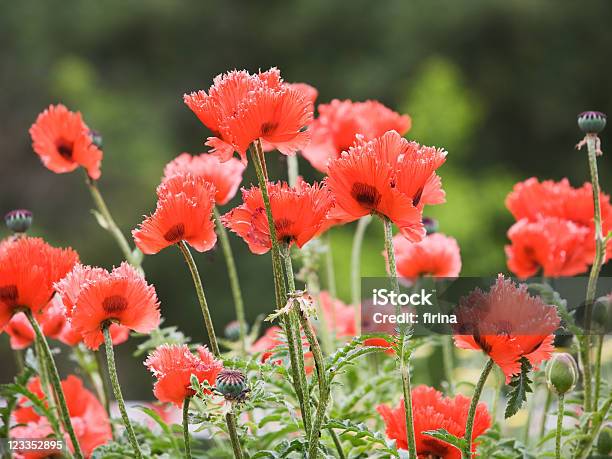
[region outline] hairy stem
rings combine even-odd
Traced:
[[[104,220],[104,227],[113,237],[117,243],[127,261],[135,267],[139,268],[141,265],[141,261],[136,258],[133,251],[124,235],[115,222],[101,194],[97,185],[97,182],[87,177],[86,182],[87,185],[98,212]]]
[[[225,416],[231,443],[235,459],[242,459],[243,457],[241,446],[237,430],[237,427],[235,415],[232,413],[227,413]]]
[[[555,439],[555,455],[556,459],[561,459],[561,443],[562,431],[564,412],[564,394],[559,394],[558,401],[558,406],[557,421]]]
[[[543,412],[540,427],[539,436],[541,439],[544,435],[546,430],[546,424],[548,413],[549,410],[552,402],[552,391],[548,390],[546,390],[546,396],[545,403],[543,408]]]
[[[360,309],[359,311],[361,300],[361,253],[365,232],[372,218],[370,215],[361,218],[358,222],[356,231],[353,240],[351,256],[351,298],[353,305],[355,308],[356,325],[358,333],[360,329]]]
[[[585,313],[584,334],[579,341],[583,373],[584,397],[584,410],[588,412],[596,409],[598,401],[592,399],[591,356],[590,354],[591,340],[590,336],[593,304],[595,299],[598,278],[605,254],[605,247],[602,232],[600,194],[600,190],[597,163],[597,149],[598,137],[595,135],[587,135],[587,143],[589,167],[590,171],[592,187],[594,207],[594,218],[596,251],[588,282],[585,304]]]
[[[494,361],[489,358],[482,372],[475,388],[474,392],[468,412],[465,435],[464,437],[466,442],[465,448],[462,452],[462,459],[472,459],[472,439],[474,420],[477,408],[486,380],[494,365]]]
[[[325,259],[326,263],[325,265],[325,269],[327,280],[327,288],[332,298],[337,298],[337,291],[335,275],[334,264],[334,260],[332,246],[332,239],[329,230],[325,235],[326,244]]]
[[[217,230],[226,262],[229,279],[236,312],[236,316],[239,326],[240,339],[242,354],[246,357],[246,341],[247,329],[244,308],[244,303],[234,257],[233,254],[226,229],[221,222],[220,214],[218,209],[215,205],[214,212],[214,216]]]
[[[183,434],[185,447],[185,456],[187,459],[191,459],[191,447],[190,443],[189,422],[189,408],[191,397],[187,396],[185,399],[183,404],[182,417]]]
[[[576,459],[586,459],[589,457],[593,444],[598,437],[601,429],[607,419],[608,413],[612,404],[612,390],[609,394],[607,399],[599,410],[594,415],[592,419],[591,428],[589,434],[585,436],[576,449],[574,457]]]
[[[448,384],[448,390],[450,395],[453,395],[455,390],[454,384],[453,373],[454,351],[452,340],[452,336],[442,336],[442,346],[443,360],[444,372],[446,380]]]
[[[301,387],[304,388],[304,400],[303,413],[305,428],[308,437],[312,434],[312,419],[310,402],[310,398],[308,394],[308,382],[306,376],[304,361],[303,345],[302,340],[300,326],[300,322],[301,312],[294,307],[289,311],[289,318],[293,333],[298,343],[296,349],[298,375]],[[288,289],[288,295],[291,296],[295,291],[295,283],[289,246],[285,245],[281,254],[284,260]]]
[[[62,415],[57,410],[56,402],[57,396],[53,390],[49,378],[49,371],[42,343],[37,339],[34,343],[39,370],[40,386],[48,405],[49,411],[52,417],[48,420],[55,435],[60,439],[63,435],[56,414]]]
[[[603,346],[605,335],[602,334],[597,336],[597,342],[595,358],[595,372],[594,374],[595,388],[593,404],[593,409],[595,412],[598,408],[599,401],[601,388],[601,365]]]
[[[128,437],[137,458],[143,458],[143,456],[137,441],[134,430],[129,418],[119,382],[116,367],[112,340],[109,328],[110,328],[110,323],[104,324],[102,329],[104,337],[105,348],[109,373],[115,398],[117,402]]]
[[[267,186],[267,175],[261,142],[257,139],[250,148],[251,155],[265,207],[271,242],[272,262],[275,290],[276,308],[280,309],[285,306],[287,301],[286,288],[281,257],[280,248],[276,235],[276,230],[272,213]],[[298,365],[297,348],[296,339],[299,340],[301,346],[301,337],[298,330],[297,336],[294,336],[290,318],[285,318],[282,322],[288,342],[292,376],[294,389],[296,393],[304,421],[305,430],[308,434],[310,427],[307,408],[306,404],[307,398],[306,396],[307,386],[302,386]]]
[[[58,402],[60,415],[65,429],[68,433],[74,449],[74,456],[79,459],[83,459],[83,454],[72,424],[65,397],[61,384],[59,373],[47,341],[39,325],[30,309],[25,309],[25,313],[35,333],[36,339],[40,345],[40,349],[44,357],[44,366],[49,370],[50,382]],[[51,403],[50,397],[48,402]]]
[[[200,276],[196,264],[190,251],[185,241],[179,241],[178,246],[187,264],[191,274],[198,299],[203,317],[205,326],[213,354],[218,357],[220,353],[211,317]]]
[[[400,326],[399,335],[399,357],[400,373],[402,381],[402,386],[404,398],[404,406],[406,417],[405,421],[406,425],[408,449],[410,457],[417,457],[412,406],[412,400],[409,363],[410,356],[405,354],[405,339],[407,331],[405,326]],[[393,245],[392,222],[384,216],[383,220],[385,249],[387,257],[391,287],[396,293],[400,293],[395,256]],[[395,312],[399,315],[401,312],[401,307],[398,302]]]

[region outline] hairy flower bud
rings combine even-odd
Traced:
[[[14,210],[7,213],[4,218],[6,226],[15,233],[25,233],[31,226],[33,218],[33,215],[31,211],[23,209],[17,209],[19,210]]]
[[[577,365],[573,357],[567,353],[557,353],[553,355],[546,368],[546,379],[549,389],[559,395],[562,395],[572,390],[575,386],[578,380],[579,376]]]
[[[598,437],[597,444],[597,452],[604,457],[609,456],[612,452],[612,425],[608,425],[603,427]]]
[[[216,390],[229,400],[236,400],[242,398],[243,395],[247,387],[245,374],[239,370],[231,369],[223,369],[218,375],[215,382]]]
[[[595,111],[587,111],[578,115],[578,126],[584,133],[589,134],[596,134],[600,132],[604,129],[606,125],[606,121],[607,117],[604,113]]]
[[[224,330],[224,334],[227,339],[232,341],[236,341],[239,339],[240,335],[240,325],[238,321],[234,320],[234,321],[229,322],[226,326]]]

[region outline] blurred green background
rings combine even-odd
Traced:
[[[100,187],[119,225],[127,233],[155,206],[155,191],[165,163],[181,152],[200,152],[208,132],[182,102],[182,93],[207,88],[216,74],[235,68],[255,71],[277,65],[287,81],[305,81],[319,89],[319,103],[335,98],[377,99],[414,119],[408,137],[449,150],[448,162],[440,169],[449,202],[425,211],[440,220],[442,232],[455,236],[461,245],[464,275],[487,275],[506,270],[503,248],[512,219],[503,204],[514,182],[533,176],[557,179],[566,176],[577,186],[589,178],[585,155],[572,148],[581,137],[575,122],[576,114],[587,109],[610,111],[612,95],[610,50],[612,46],[612,3],[606,0],[583,2],[560,0],[490,2],[486,0],[432,1],[301,0],[297,1],[145,1],[107,0],[102,2],[26,0],[0,3],[0,143],[1,161],[0,213],[24,206],[35,213],[34,233],[57,245],[72,245],[85,263],[110,267],[121,262],[121,255],[110,236],[98,227],[90,212],[92,204],[80,173],[57,175],[45,169],[31,149],[28,127],[48,104],[60,102],[83,113],[87,123],[104,134],[104,158]],[[148,279],[156,285],[167,325],[177,325],[197,342],[205,339],[192,284],[177,250],[167,250],[144,261]],[[249,319],[273,309],[273,288],[269,256],[252,256],[242,241],[232,236]],[[233,306],[221,250],[196,255],[219,334],[233,315]],[[135,342],[119,346],[119,369],[127,398],[151,398],[151,379],[140,362],[129,358]],[[349,256],[354,224],[332,230],[332,237],[340,296],[349,300]],[[364,276],[384,274],[381,224],[372,224],[368,230],[362,263]],[[6,334],[0,337],[0,382],[7,382],[15,372]],[[267,157],[272,177],[285,177],[286,164],[283,156],[273,152]],[[610,154],[599,159],[603,189],[612,190]],[[309,181],[321,177],[300,158],[300,171]],[[251,166],[245,175],[245,184],[255,181]],[[602,134],[603,150],[609,145],[609,129]]]

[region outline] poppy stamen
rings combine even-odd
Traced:
[[[128,302],[126,298],[120,295],[113,295],[105,298],[102,303],[102,306],[105,312],[109,314],[114,314],[119,313],[125,310],[128,306]]]
[[[169,242],[177,242],[183,239],[183,237],[185,234],[185,225],[182,223],[178,223],[170,228],[164,235],[163,238]]]
[[[351,189],[351,194],[355,200],[365,207],[372,209],[377,207],[381,200],[382,196],[380,192],[374,186],[367,184],[358,182],[354,183]]]

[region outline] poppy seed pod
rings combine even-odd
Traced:
[[[572,390],[575,386],[578,380],[579,376],[577,365],[573,357],[567,353],[557,353],[553,355],[546,368],[546,379],[549,389],[559,395],[562,395]]]
[[[596,134],[600,132],[604,129],[606,125],[607,117],[604,113],[596,111],[587,111],[578,115],[578,126],[584,133],[589,134]]]
[[[19,210],[14,210],[7,213],[4,218],[6,226],[14,233],[25,233],[31,226],[33,218],[33,215],[31,211],[23,209],[17,209]]]
[[[598,437],[597,444],[597,452],[603,456],[601,457],[606,457],[612,453],[612,426],[607,424],[601,431]]]
[[[217,376],[215,383],[217,391],[223,395],[227,400],[234,400],[240,398],[247,387],[246,380],[246,376],[240,370],[228,369],[223,369]]]

